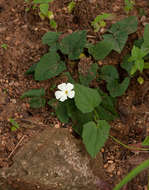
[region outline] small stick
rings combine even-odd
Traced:
[[[25,136],[24,134],[23,136],[17,144],[11,153],[9,154],[8,159],[10,159],[16,150],[19,146],[23,140]]]

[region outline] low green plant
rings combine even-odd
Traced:
[[[1,48],[5,49],[6,51],[8,47],[8,45],[4,43],[5,44],[1,44]]]
[[[135,42],[131,51],[131,55],[126,55],[128,56],[124,57],[122,65],[121,63],[122,68],[123,68],[128,72],[130,76],[134,76],[134,75],[138,70],[141,74],[142,73],[144,69],[149,69],[149,65],[148,61],[149,57],[149,24],[148,24],[145,26],[143,38],[136,41]],[[142,84],[144,81],[144,80],[140,75],[137,80],[140,83],[138,84]]]
[[[32,109],[33,108],[37,108],[44,107],[46,102],[45,97],[44,99],[45,94],[45,90],[42,88],[40,89],[32,89],[24,93],[21,97],[21,99],[27,98],[31,99],[29,101],[29,103]]]
[[[120,53],[125,45],[128,35],[136,31],[137,27],[137,22],[136,17],[131,16],[112,25],[109,31],[110,34],[105,34],[103,42],[102,40],[99,45],[88,44],[86,37],[87,33],[86,31],[78,31],[61,38],[61,32],[47,32],[42,38],[42,43],[49,46],[49,52],[42,56],[39,62],[30,67],[26,74],[33,74],[35,81],[40,81],[47,80],[59,75],[65,75],[69,81],[58,86],[59,92],[55,93],[56,98],[49,100],[48,104],[55,109],[55,112],[59,120],[64,123],[72,122],[73,129],[81,136],[88,152],[94,158],[104,144],[109,135],[110,126],[108,122],[115,119],[118,115],[115,108],[116,99],[115,98],[124,94],[128,87],[130,80],[130,76],[125,77],[124,79],[120,79],[117,69],[111,65],[107,65],[99,68],[97,64],[96,60],[102,59],[106,56],[105,51],[105,47],[110,48]],[[44,89],[33,89],[24,93],[21,98],[30,97],[30,106],[33,108],[37,108],[45,106],[46,102]],[[67,70],[73,60],[73,64],[78,64],[78,69],[84,61],[83,59],[87,59],[91,61],[93,59],[89,59],[85,56],[79,56],[83,54],[86,47],[87,47],[89,54],[93,56],[95,62],[91,62],[83,74],[78,70],[78,79],[74,80],[71,74]],[[109,95],[104,92],[98,86],[96,89],[90,88],[91,81],[95,79],[105,81]],[[141,46],[147,51],[148,47],[146,32],[147,28],[145,28],[144,40]],[[67,88],[68,85],[71,89]],[[67,61],[67,64],[63,61]],[[72,88],[74,92],[71,92]]]
[[[109,65],[99,67],[96,61],[103,59],[113,50],[119,53],[122,51],[129,34],[137,31],[137,17],[131,16],[112,25],[107,34],[103,35],[104,39],[96,44],[89,44],[86,39],[87,33],[86,31],[78,31],[61,38],[61,32],[47,32],[42,38],[42,43],[49,46],[49,52],[42,56],[39,62],[35,63],[27,70],[26,74],[31,74],[36,81],[40,81],[47,80],[60,75],[67,77],[67,83],[59,84],[55,93],[55,97],[47,101],[46,96],[46,92],[43,88],[39,89],[33,89],[26,92],[20,98],[29,98],[29,103],[32,108],[39,108],[45,106],[46,102],[55,110],[55,114],[62,123],[67,123],[72,122],[72,126],[75,132],[80,135],[87,150],[92,157],[95,157],[100,150],[104,145],[109,136],[115,141],[130,150],[139,150],[135,147],[132,147],[124,144],[115,138],[109,135],[110,128],[109,121],[111,121],[118,117],[118,114],[115,107],[116,103],[116,97],[123,95],[127,89],[131,78],[137,70],[141,72],[145,69],[149,68],[149,63],[145,61],[148,59],[149,40],[149,26],[146,25],[143,38],[136,41],[130,55],[127,55],[121,65],[121,67],[127,71],[129,75],[124,78],[120,77],[116,67]],[[131,172],[116,186],[114,190],[118,190],[119,189],[139,173],[149,166],[149,161],[147,160]],[[90,86],[93,80],[105,82],[109,94],[102,91],[98,85],[94,88]],[[86,58],[85,53],[88,49],[88,58],[91,58],[88,66],[83,73],[79,70],[80,64],[82,64]],[[73,73],[68,72],[68,68],[72,62],[78,69],[78,78],[74,80]],[[149,144],[149,139],[147,136],[141,146],[145,146]],[[143,151],[148,149],[141,148]],[[53,87],[50,89],[53,93]]]
[[[51,3],[55,0],[32,0],[31,2],[27,1],[28,4],[32,4],[33,6],[32,5],[33,10],[36,9],[40,10],[39,11],[39,15],[42,20],[45,20],[43,19],[47,18],[49,19],[51,28],[55,29],[57,28],[57,24],[55,20],[54,21],[54,16],[53,12],[49,10],[50,6],[49,3]],[[27,12],[31,9],[28,7],[25,9],[26,11]]]
[[[103,28],[107,25],[106,24],[105,20],[111,20],[113,17],[113,15],[108,13],[104,13],[102,14],[95,17],[97,18],[93,19],[95,20],[91,22],[91,26],[94,28],[94,32],[97,32],[101,29],[99,28]]]
[[[132,10],[133,10],[135,3],[135,1],[133,0],[124,0],[125,5],[124,8],[124,9],[127,14]]]
[[[9,121],[10,122],[12,126],[11,127],[11,131],[17,131],[15,130],[19,129],[19,125],[14,119],[10,118]]]
[[[120,96],[125,92],[128,86],[129,82],[129,76],[120,83],[119,74],[114,66],[105,66],[100,69],[96,63],[91,63],[87,70],[86,68],[85,74],[78,72],[79,76],[77,81],[74,80],[71,75],[67,70],[70,61],[66,64],[59,54],[59,52],[69,60],[77,62],[84,58],[80,56],[83,53],[87,43],[86,37],[87,31],[77,31],[64,37],[64,38],[60,40],[61,33],[57,32],[47,32],[42,38],[43,44],[49,45],[49,52],[41,57],[40,61],[32,66],[26,73],[29,74],[33,74],[35,80],[40,81],[46,80],[59,75],[62,73],[68,77],[69,86],[73,85],[75,95],[73,99],[71,94],[70,96],[68,89],[66,88],[55,97],[61,101],[57,101],[55,98],[52,100],[48,101],[48,104],[55,109],[55,112],[59,120],[64,123],[72,122],[73,129],[81,136],[85,145],[87,150],[92,157],[95,157],[104,144],[108,138],[109,134],[110,126],[108,122],[115,119],[118,115],[116,111],[115,106],[116,101],[115,97]],[[110,96],[102,91],[99,87],[95,89],[89,87],[91,82],[96,79],[96,75],[101,77],[98,78],[107,82],[107,88],[110,92]],[[33,98],[40,98],[40,103],[45,93],[39,93],[36,88],[34,92],[30,90],[22,95],[22,98],[28,97],[32,99]],[[40,107],[45,105],[45,98],[44,100],[44,104],[37,103]],[[31,107],[37,107],[32,104],[32,102],[30,103]],[[67,98],[68,93],[71,98]]]
[[[122,20],[121,20],[114,24],[113,23],[111,27],[108,31],[108,33],[104,34],[103,37],[104,39],[98,42],[94,45],[92,44],[88,44],[88,49],[89,53],[93,56],[95,60],[101,60],[103,59],[113,50],[119,53],[122,51],[125,45],[128,38],[128,35],[133,33],[136,32],[138,23],[137,20],[138,19],[134,16],[130,16],[126,18]]]
[[[67,12],[72,13],[73,9],[74,10],[76,4],[73,0],[68,4],[68,8],[67,6],[68,10],[69,11]]]

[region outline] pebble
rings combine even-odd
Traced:
[[[120,7],[116,5],[113,7],[113,11],[116,12],[120,10]]]
[[[107,172],[112,173],[115,169],[115,163],[111,164],[110,164],[107,169]]]
[[[108,163],[112,164],[114,161],[112,160],[108,160]]]
[[[17,100],[16,102],[16,99],[11,99],[10,101],[14,104],[16,104]]]
[[[146,16],[142,16],[140,20],[141,22],[145,22],[146,18]]]
[[[121,172],[119,171],[117,171],[117,175],[120,176],[121,174]]]
[[[108,163],[106,163],[105,165],[104,163],[104,168],[107,168],[108,167]]]

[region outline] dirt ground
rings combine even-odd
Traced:
[[[24,74],[27,69],[34,63],[38,61],[43,54],[48,50],[41,42],[41,38],[45,32],[51,30],[48,20],[41,20],[36,11],[31,9],[27,13],[25,10],[29,5],[22,0],[0,0],[0,45],[7,44],[7,49],[0,48],[0,167],[7,167],[12,164],[13,157],[18,149],[40,131],[49,127],[64,127],[56,118],[48,104],[45,108],[39,109],[31,109],[26,101],[19,98],[28,89],[44,87],[49,93],[49,98],[53,97],[53,93],[49,92],[50,87],[54,84],[58,84],[61,79],[57,77],[54,79],[38,83],[31,77]],[[124,143],[138,146],[144,140],[145,136],[149,135],[149,71],[146,70],[143,75],[145,81],[143,85],[139,85],[134,77],[131,84],[125,95],[118,99],[117,108],[120,116],[121,117],[112,123],[111,134],[119,139]],[[77,3],[74,11],[71,15],[67,11],[67,7],[70,0],[55,0],[51,7],[55,17],[58,26],[58,30],[64,33],[70,33],[73,31],[84,29],[88,31],[88,35],[94,36],[90,41],[95,42],[101,39],[101,32],[95,33],[91,27],[91,21],[99,14],[104,12],[115,14],[115,18],[107,23],[107,27],[119,20],[127,16],[123,9],[124,5],[124,0],[88,0],[76,1]],[[132,168],[140,163],[144,160],[149,157],[149,152],[133,152],[126,149],[109,139],[105,146],[101,151],[103,155],[104,165],[108,180],[110,184],[117,184],[123,176],[129,172]],[[145,0],[140,1],[136,0],[135,8],[129,14],[138,16],[139,22],[138,31],[130,36],[126,46],[120,56],[114,52],[99,64],[113,64],[119,66],[123,57],[131,48],[134,40],[142,36],[145,23],[149,23],[149,2]],[[147,172],[144,172],[123,188],[126,190],[147,190]],[[19,123],[20,127],[17,131],[12,132],[9,118],[12,118]],[[143,9],[146,16],[141,16],[139,11]],[[25,123],[30,123],[32,127],[26,128]],[[39,122],[41,127],[36,127]]]

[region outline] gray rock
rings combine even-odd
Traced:
[[[105,178],[102,161],[101,155],[99,153],[95,159],[91,158],[86,151],[84,146],[81,141],[72,136],[67,129],[59,129],[51,128],[46,130],[39,134],[24,146],[17,153],[14,158],[14,164],[9,168],[5,168],[0,170],[0,176],[7,180],[12,178],[15,185],[15,180],[20,182],[20,184],[22,180],[24,184],[33,184],[37,185],[39,190],[41,186],[45,186],[44,190],[50,189],[63,190],[103,190],[99,186],[100,182]],[[18,190],[24,190],[22,188]]]

